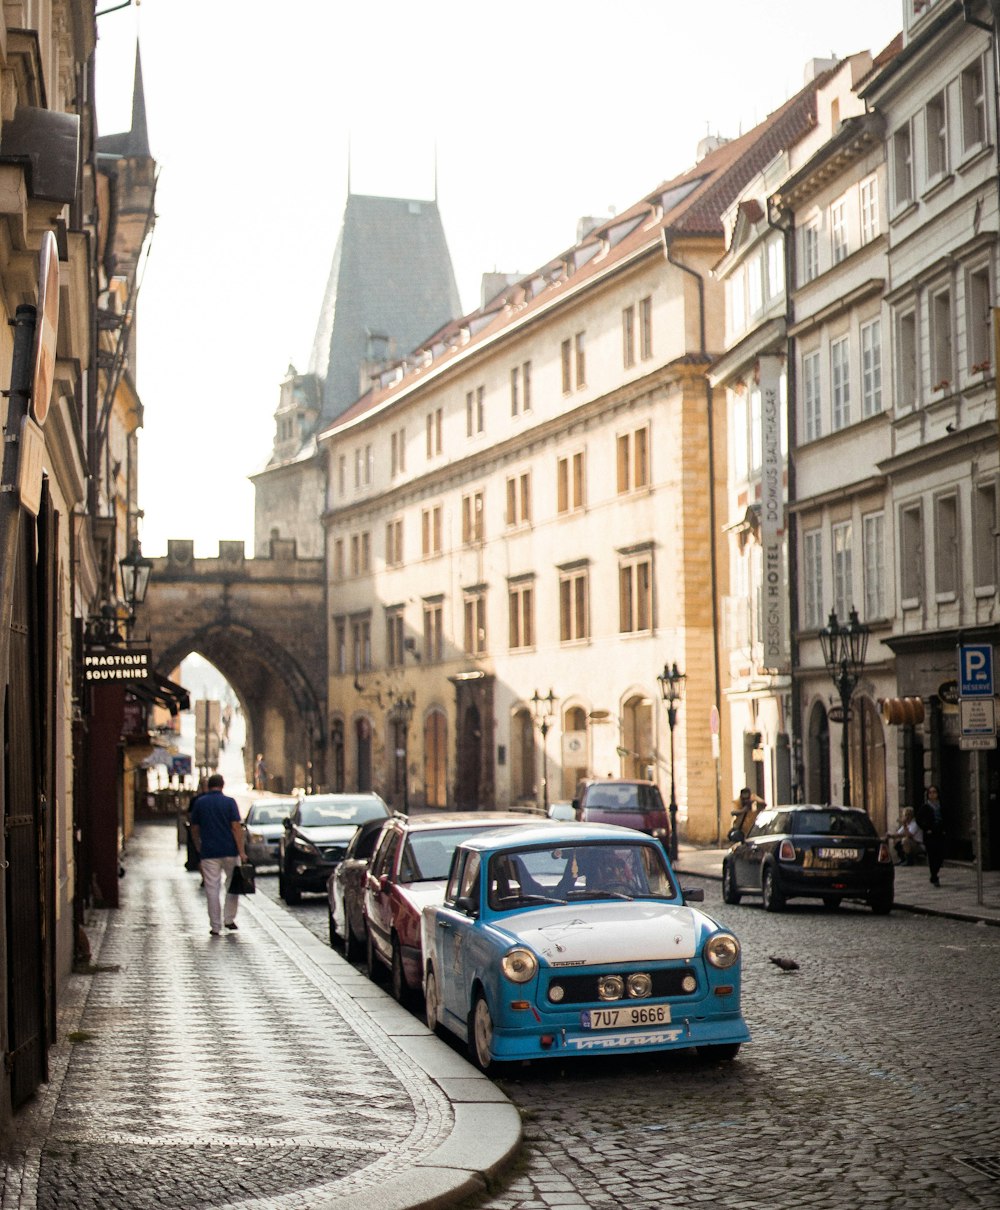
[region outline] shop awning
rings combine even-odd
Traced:
[[[191,708],[189,692],[183,687],[154,671],[150,675],[140,680],[126,682],[126,690],[139,699],[151,705],[159,705],[169,710],[172,716]]]

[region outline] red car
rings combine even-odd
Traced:
[[[416,817],[396,816],[385,824],[377,848],[368,868],[363,903],[367,942],[367,968],[370,979],[378,980],[386,967],[390,970],[392,995],[402,1003],[422,988],[421,918],[424,906],[442,904],[453,853],[457,846],[474,835],[490,830],[536,823],[540,826],[552,826],[549,820],[508,812],[489,813],[470,812]]]
[[[579,783],[573,803],[576,818],[579,822],[615,824],[631,828],[656,837],[669,852],[670,818],[657,785],[650,781],[631,779],[588,779]]]

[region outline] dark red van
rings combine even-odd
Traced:
[[[588,779],[579,783],[573,803],[576,819],[581,822],[615,824],[632,828],[655,837],[669,850],[670,826],[669,816],[657,785],[651,781],[618,779]]]

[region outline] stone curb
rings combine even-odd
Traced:
[[[400,1174],[378,1184],[319,1202],[314,1210],[443,1210],[487,1189],[490,1183],[518,1156],[524,1137],[519,1113],[498,1087],[413,1016],[283,909],[262,895],[243,901],[252,914],[263,916],[280,930],[285,944],[294,947],[349,997],[356,1012],[363,1015],[440,1089],[453,1108],[454,1120],[450,1134],[436,1148]]]

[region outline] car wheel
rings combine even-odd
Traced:
[[[469,1017],[468,1038],[468,1047],[472,1061],[477,1068],[484,1073],[489,1073],[495,1066],[492,1055],[493,1023],[490,1009],[482,992],[477,992]]]
[[[706,1061],[715,1062],[726,1062],[734,1060],[737,1056],[741,1047],[741,1043],[732,1043],[728,1044],[708,1045],[697,1046],[697,1054]]]
[[[427,972],[425,984],[425,1018],[428,1028],[437,1035],[442,1036],[444,1029],[441,1004],[436,979],[432,966]]]
[[[393,937],[391,958],[390,981],[390,988],[393,998],[403,1006],[407,1006],[410,1000],[410,989],[407,983],[403,965],[400,944],[397,937]]]
[[[284,893],[283,897],[286,903],[291,906],[298,905],[301,901],[301,892],[290,879],[286,875]]]
[[[374,946],[370,932],[366,939],[366,957],[365,966],[367,975],[372,982],[381,983],[383,979],[383,969]]]
[[[722,894],[725,903],[735,905],[741,902],[742,895],[736,888],[734,868],[731,861],[727,859],[723,862],[722,881]]]
[[[868,902],[871,909],[874,914],[883,915],[887,915],[891,912],[893,905],[893,894],[890,892],[878,892],[869,894]]]
[[[786,900],[778,885],[776,873],[773,866],[769,865],[764,868],[762,879],[762,898],[764,910],[771,912],[779,912],[784,908]]]
[[[826,910],[835,911],[840,908],[842,900],[840,896],[827,896],[823,898],[823,905]]]

